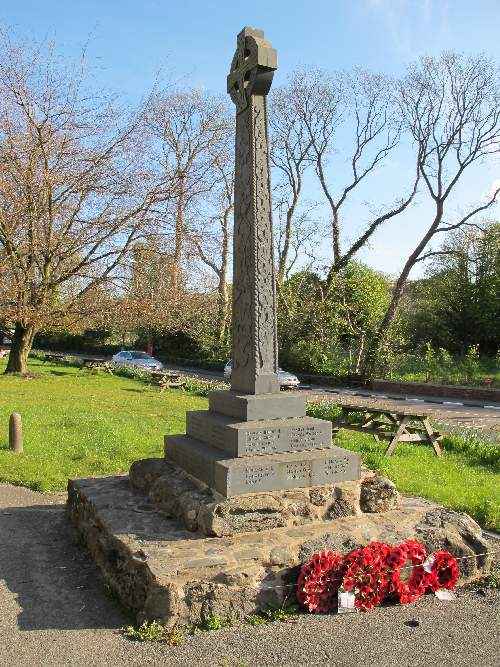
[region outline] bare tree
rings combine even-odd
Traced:
[[[98,297],[117,274],[129,250],[141,234],[158,191],[164,192],[164,185],[154,182],[143,162],[147,149],[142,138],[140,113],[133,115],[123,113],[105,96],[91,92],[84,66],[62,66],[51,46],[15,44],[6,33],[0,37],[0,252],[9,277],[0,290],[2,308],[15,330],[6,372],[26,372],[28,354],[36,332],[42,328],[61,325],[98,306]]]
[[[292,274],[298,271],[324,270],[323,259],[318,252],[318,246],[321,228],[323,223],[316,213],[317,205],[302,206],[290,217],[290,209],[286,202],[277,205],[275,210],[276,214],[273,229],[275,239],[276,253],[278,260],[277,282],[280,293],[284,282],[290,278]]]
[[[217,334],[218,342],[222,344],[227,343],[230,326],[230,292],[228,280],[231,252],[231,227],[234,202],[234,184],[233,133],[228,131],[222,143],[218,146],[212,159],[212,186],[211,190],[199,205],[190,228],[190,234],[189,238],[197,256],[203,263],[215,275],[217,283]]]
[[[372,340],[366,359],[366,369],[373,372],[376,365],[377,354],[394,319],[410,273],[416,265],[444,251],[430,249],[430,244],[437,235],[445,235],[458,229],[476,225],[475,218],[494,205],[500,193],[500,187],[495,187],[491,193],[459,215],[453,214],[453,198],[466,172],[500,152],[500,96],[497,72],[494,63],[483,56],[466,57],[453,53],[444,53],[439,58],[425,57],[409,68],[407,75],[399,84],[399,109],[414,142],[418,159],[418,168],[434,211],[425,231],[408,257],[395,283],[391,301],[376,335]]]
[[[311,161],[311,140],[300,114],[300,109],[296,103],[293,81],[290,85],[274,89],[270,97],[269,127],[271,139],[270,160],[278,176],[274,199],[276,203],[275,208],[278,213],[279,221],[276,276],[278,289],[282,286],[287,272],[290,268],[290,261],[295,265],[300,248],[299,239],[303,237],[304,225],[304,215],[301,216],[300,224],[295,228],[294,221],[302,192],[304,174]],[[310,235],[308,232],[304,241],[309,240]]]
[[[328,285],[333,282],[334,274],[339,272],[369,240],[379,227],[404,211],[411,202],[417,190],[418,173],[407,193],[380,214],[375,216],[358,236],[345,247],[342,241],[346,231],[342,224],[342,211],[359,186],[375,171],[399,144],[402,126],[395,117],[390,93],[390,83],[385,77],[358,70],[348,74],[330,75],[320,70],[310,70],[296,73],[292,80],[293,96],[310,141],[314,167],[321,187],[329,206],[333,257],[328,277]],[[353,132],[349,158],[350,172],[341,184],[339,176],[341,159],[337,134],[340,128]],[[330,167],[335,152],[335,170],[335,187],[329,177]]]
[[[158,150],[157,157],[158,163],[169,181],[173,184],[173,198],[163,220],[158,220],[167,233],[173,230],[174,243],[173,258],[173,290],[181,279],[181,271],[187,227],[186,219],[201,197],[209,193],[214,184],[214,174],[213,165],[217,146],[221,146],[230,126],[226,101],[197,89],[181,90],[158,93],[152,101],[148,115],[150,128],[157,141]]]

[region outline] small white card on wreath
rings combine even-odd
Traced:
[[[338,613],[350,613],[358,611],[355,606],[355,596],[352,592],[339,589],[338,594]]]
[[[439,590],[435,591],[435,595],[439,600],[444,601],[454,601],[456,598],[456,594],[450,590],[442,589],[437,589]]]

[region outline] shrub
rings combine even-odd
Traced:
[[[207,397],[210,391],[223,390],[228,389],[228,384],[218,380],[213,380],[187,376],[185,379],[184,390],[194,395],[198,396]]]

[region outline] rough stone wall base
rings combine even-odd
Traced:
[[[294,600],[294,585],[299,566],[317,550],[329,548],[345,553],[374,539],[394,543],[412,536],[424,542],[430,551],[443,547],[458,556],[470,557],[461,561],[462,583],[485,574],[490,569],[491,557],[487,542],[483,539],[480,528],[471,518],[422,501],[407,499],[402,508],[381,513],[342,517],[327,522],[212,538],[180,528],[178,522],[163,517],[147,496],[131,487],[127,476],[73,480],[68,483],[68,513],[80,538],[101,570],[105,579],[124,605],[135,612],[138,621],[157,619],[171,627],[177,624],[196,623],[211,616],[241,618],[267,606]]]
[[[190,531],[198,531],[205,535],[223,537],[245,532],[252,532],[281,527],[287,527],[329,521],[341,516],[360,515],[364,512],[378,512],[396,508],[400,502],[400,497],[395,486],[390,480],[367,473],[360,479],[310,487],[245,494],[232,498],[226,498],[173,464],[163,459],[144,459],[133,462],[129,475],[131,485],[146,495],[160,513],[168,518],[176,519]]]

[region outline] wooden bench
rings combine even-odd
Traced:
[[[174,372],[154,371],[150,373],[151,383],[159,387],[161,392],[168,388],[171,388],[184,386],[185,382],[185,378],[181,375]]]
[[[86,369],[91,370],[103,370],[112,373],[113,370],[110,362],[103,358],[98,358],[82,357],[80,361],[81,361],[80,370]]]
[[[64,359],[64,355],[59,353],[44,353],[43,361],[44,365],[46,362],[57,363],[62,363]]]
[[[444,436],[435,430],[430,423],[429,415],[408,410],[385,408],[374,408],[357,404],[340,404],[342,412],[335,425],[341,428],[372,434],[377,440],[381,439],[388,440],[389,444],[386,450],[388,456],[392,455],[399,442],[422,442],[432,445],[436,456],[442,456],[442,451],[438,443]]]

